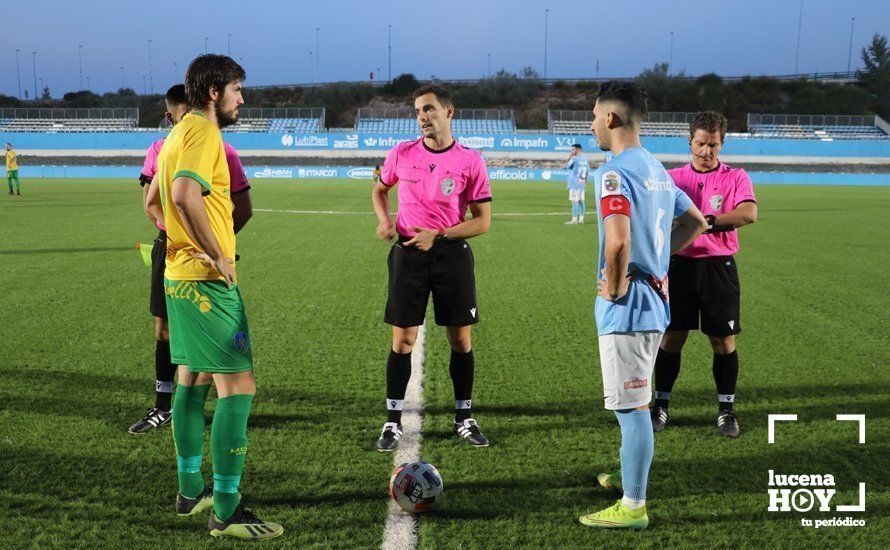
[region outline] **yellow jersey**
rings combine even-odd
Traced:
[[[157,162],[159,183],[159,190],[167,231],[167,249],[165,278],[175,281],[221,280],[222,276],[212,267],[193,257],[194,253],[203,252],[198,244],[190,237],[172,200],[173,182],[178,177],[188,177],[203,186],[204,203],[211,228],[225,257],[234,261],[236,246],[232,215],[233,207],[230,194],[230,176],[220,129],[197,110],[187,115],[171,130],[160,151]]]
[[[17,170],[18,168],[15,151],[11,149],[6,152],[6,170]]]

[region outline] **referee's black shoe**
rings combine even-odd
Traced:
[[[142,434],[158,428],[170,422],[172,418],[172,411],[163,411],[157,408],[151,408],[141,420],[129,427],[128,432],[132,434]]]
[[[732,411],[723,410],[718,416],[717,421],[718,433],[724,437],[733,438],[738,438],[740,434],[739,424],[735,413]]]
[[[377,450],[381,452],[390,452],[396,449],[399,440],[402,434],[402,427],[400,424],[393,422],[388,422],[384,424],[381,435],[376,444]]]
[[[668,408],[655,405],[650,411],[652,424],[654,432],[662,432],[667,426],[669,418]]]
[[[489,441],[487,437],[481,433],[474,418],[468,418],[460,422],[454,422],[454,433],[463,438],[471,445],[475,447],[485,447],[489,446]]]

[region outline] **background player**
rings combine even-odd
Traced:
[[[569,192],[569,199],[572,204],[572,219],[564,223],[569,224],[583,224],[586,212],[586,186],[589,169],[589,162],[582,152],[582,146],[574,143],[570,157],[565,167],[570,171],[567,181],[567,188]]]
[[[21,195],[20,190],[20,182],[18,172],[17,156],[10,143],[6,143],[6,151],[5,156],[6,164],[6,168],[9,190],[8,194],[13,196],[13,179],[16,183],[16,195]]]
[[[744,171],[721,163],[718,157],[725,139],[727,120],[724,115],[714,112],[701,112],[690,122],[691,164],[668,171],[677,184],[706,216],[712,227],[689,247],[677,253],[671,260],[671,321],[660,346],[655,369],[655,401],[652,411],[653,429],[661,432],[668,424],[668,407],[673,387],[680,370],[682,349],[690,330],[698,330],[700,315],[702,332],[707,335],[713,351],[712,372],[717,387],[718,407],[717,427],[719,435],[734,438],[740,434],[737,417],[733,409],[739,366],[734,336],[741,332],[740,315],[740,287],[734,254],[739,250],[736,228],[755,222],[757,218],[757,205],[751,180]]]
[[[372,191],[372,203],[379,222],[376,232],[380,239],[399,238],[389,252],[389,294],[384,320],[392,326],[393,340],[387,363],[387,419],[377,444],[379,451],[394,451],[401,435],[401,417],[406,390],[411,373],[411,354],[419,327],[423,324],[430,292],[433,296],[436,324],[445,327],[451,349],[450,370],[455,397],[454,432],[473,446],[486,447],[490,442],[480,431],[471,413],[474,363],[471,341],[471,326],[479,321],[476,297],[473,253],[466,239],[488,232],[490,224],[492,195],[484,161],[478,152],[465,148],[454,140],[451,130],[454,108],[449,93],[438,85],[422,86],[413,95],[416,116],[423,136],[420,140],[399,144],[387,154],[381,178]],[[388,193],[399,182],[397,219],[395,226],[390,218]],[[473,219],[464,221],[468,205]]]
[[[375,185],[380,181],[381,175],[381,169],[379,165],[376,165],[372,173],[372,180]]]
[[[160,229],[152,249],[151,284],[149,309],[155,320],[155,367],[156,373],[155,404],[141,420],[130,426],[129,433],[140,434],[148,432],[169,422],[172,414],[171,399],[176,368],[170,358],[168,318],[164,292],[163,279],[167,249],[167,237],[163,222],[163,213],[159,205],[154,211],[150,208],[149,193],[157,193],[157,182],[151,183],[157,171],[157,158],[164,141],[163,137],[155,142],[148,149],[139,181],[143,189],[143,201],[147,217]],[[233,213],[234,227],[236,233],[245,225],[252,215],[252,207],[249,184],[241,162],[234,147],[226,143],[225,148],[227,164],[229,168],[231,197],[234,207]],[[184,85],[178,83],[168,90],[165,97],[166,110],[165,117],[172,125],[177,124],[189,110]]]
[[[258,540],[276,537],[284,533],[281,525],[261,520],[244,508],[238,492],[247,450],[247,423],[256,387],[253,374],[252,353],[246,316],[235,272],[235,238],[230,195],[230,177],[220,128],[237,122],[238,108],[244,103],[241,94],[245,71],[230,57],[210,54],[197,57],[186,72],[186,90],[190,106],[195,109],[172,129],[159,155],[157,180],[170,251],[167,257],[164,283],[170,320],[171,360],[180,365],[173,417],[179,487],[176,508],[179,515],[194,515],[212,506],[208,527],[212,536]],[[206,488],[201,471],[204,440],[204,406],[212,377],[218,396],[211,432],[214,489]]]
[[[648,406],[651,396],[650,381],[656,352],[664,330],[671,318],[667,299],[669,254],[692,242],[707,226],[707,222],[688,197],[675,187],[662,165],[640,144],[639,129],[647,108],[645,91],[633,82],[613,82],[603,83],[593,111],[594,119],[591,128],[601,149],[614,152],[615,157],[595,171],[599,234],[599,275],[595,312],[606,409],[614,411],[621,427],[620,472],[599,475],[600,483],[607,487],[623,488],[623,498],[610,508],[580,517],[581,523],[592,527],[643,529],[649,524],[645,504],[648,473],[654,453],[654,440]]]

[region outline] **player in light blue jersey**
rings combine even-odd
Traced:
[[[582,152],[582,148],[580,144],[573,144],[572,153],[565,167],[569,172],[567,180],[567,188],[569,192],[569,199],[572,204],[572,219],[566,223],[567,225],[578,224],[583,224],[586,212],[586,204],[585,199],[587,182],[589,170],[589,162]]]
[[[687,196],[676,187],[664,168],[640,143],[639,128],[646,109],[646,92],[635,83],[612,81],[602,85],[593,111],[594,119],[591,128],[601,149],[615,156],[595,171],[593,179],[597,203],[599,235],[598,293],[595,308],[605,408],[614,411],[621,427],[620,470],[598,476],[599,485],[623,491],[623,497],[612,507],[580,517],[581,524],[593,527],[644,529],[649,521],[645,506],[647,479],[654,452],[654,439],[648,405],[651,399],[651,381],[655,358],[663,334],[670,320],[668,301],[668,272],[670,255],[687,246],[709,226],[706,219]]]

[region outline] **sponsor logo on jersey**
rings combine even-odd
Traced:
[[[450,178],[446,178],[441,181],[441,190],[444,196],[450,196],[453,192],[455,187],[455,183],[454,179]]]

